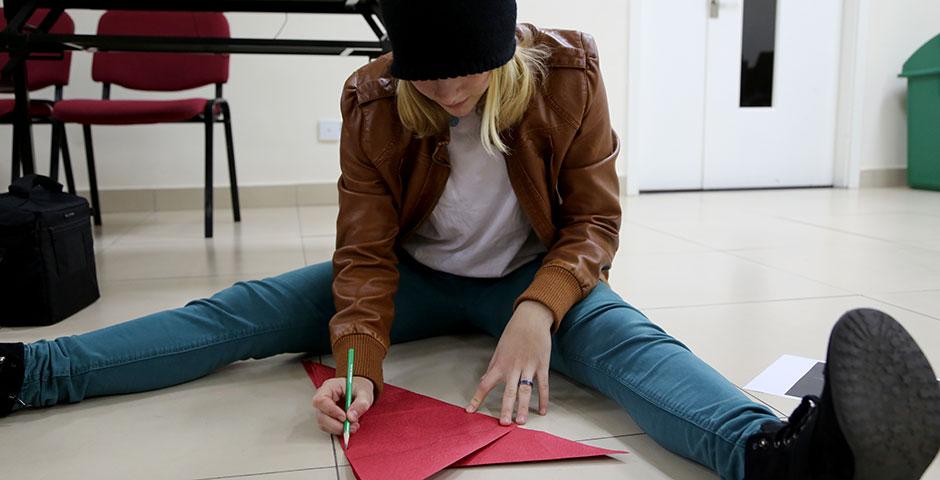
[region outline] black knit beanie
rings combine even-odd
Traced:
[[[485,72],[503,65],[513,57],[515,50],[516,0],[380,0],[382,16],[392,47],[393,60],[390,73],[397,78],[408,80],[429,80],[449,78]]]

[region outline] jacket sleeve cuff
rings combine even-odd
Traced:
[[[563,318],[573,305],[582,299],[582,290],[576,277],[565,268],[553,265],[540,267],[529,287],[517,298],[513,306],[513,311],[521,302],[529,300],[540,302],[552,311],[553,317],[552,334],[557,331]]]
[[[339,378],[347,378],[347,354],[349,348],[354,348],[354,356],[353,375],[367,378],[373,382],[375,399],[377,399],[381,393],[384,385],[382,363],[386,354],[386,348],[378,341],[366,334],[350,334],[337,339],[332,348],[335,361],[337,366],[335,376]]]

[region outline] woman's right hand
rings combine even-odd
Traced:
[[[317,412],[317,421],[322,430],[329,433],[339,435],[343,433],[343,423],[348,415],[344,410],[347,379],[337,377],[324,381],[313,398],[313,405]],[[359,420],[371,406],[374,400],[374,387],[372,381],[365,377],[353,376],[352,399],[348,413],[350,423],[350,433],[355,433],[359,427]]]

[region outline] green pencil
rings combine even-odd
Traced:
[[[354,357],[354,347],[348,350],[347,369],[346,397],[345,400],[345,410],[348,412],[351,403],[352,395],[353,367]],[[350,430],[350,423],[347,415],[347,419],[344,422],[343,434],[344,444],[348,449]]]

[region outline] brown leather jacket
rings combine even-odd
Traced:
[[[549,47],[548,73],[521,122],[502,136],[511,151],[505,156],[510,182],[521,206],[548,252],[530,287],[515,301],[530,300],[541,302],[554,313],[554,332],[568,310],[592,290],[599,280],[606,280],[617,247],[621,215],[615,162],[620,144],[610,125],[606,93],[599,68],[596,44],[589,35],[574,31],[542,30],[526,24],[518,26],[533,31],[536,43]],[[343,121],[340,152],[341,170],[336,246],[333,258],[333,290],[336,312],[330,323],[331,341],[339,376],[345,376],[347,348],[355,348],[354,374],[372,379],[378,394],[383,386],[382,363],[388,348],[398,281],[396,248],[427,218],[441,195],[449,175],[448,134],[420,139],[401,125],[396,108],[396,80],[389,75],[390,55],[385,55],[354,72],[345,84],[341,102]]]

